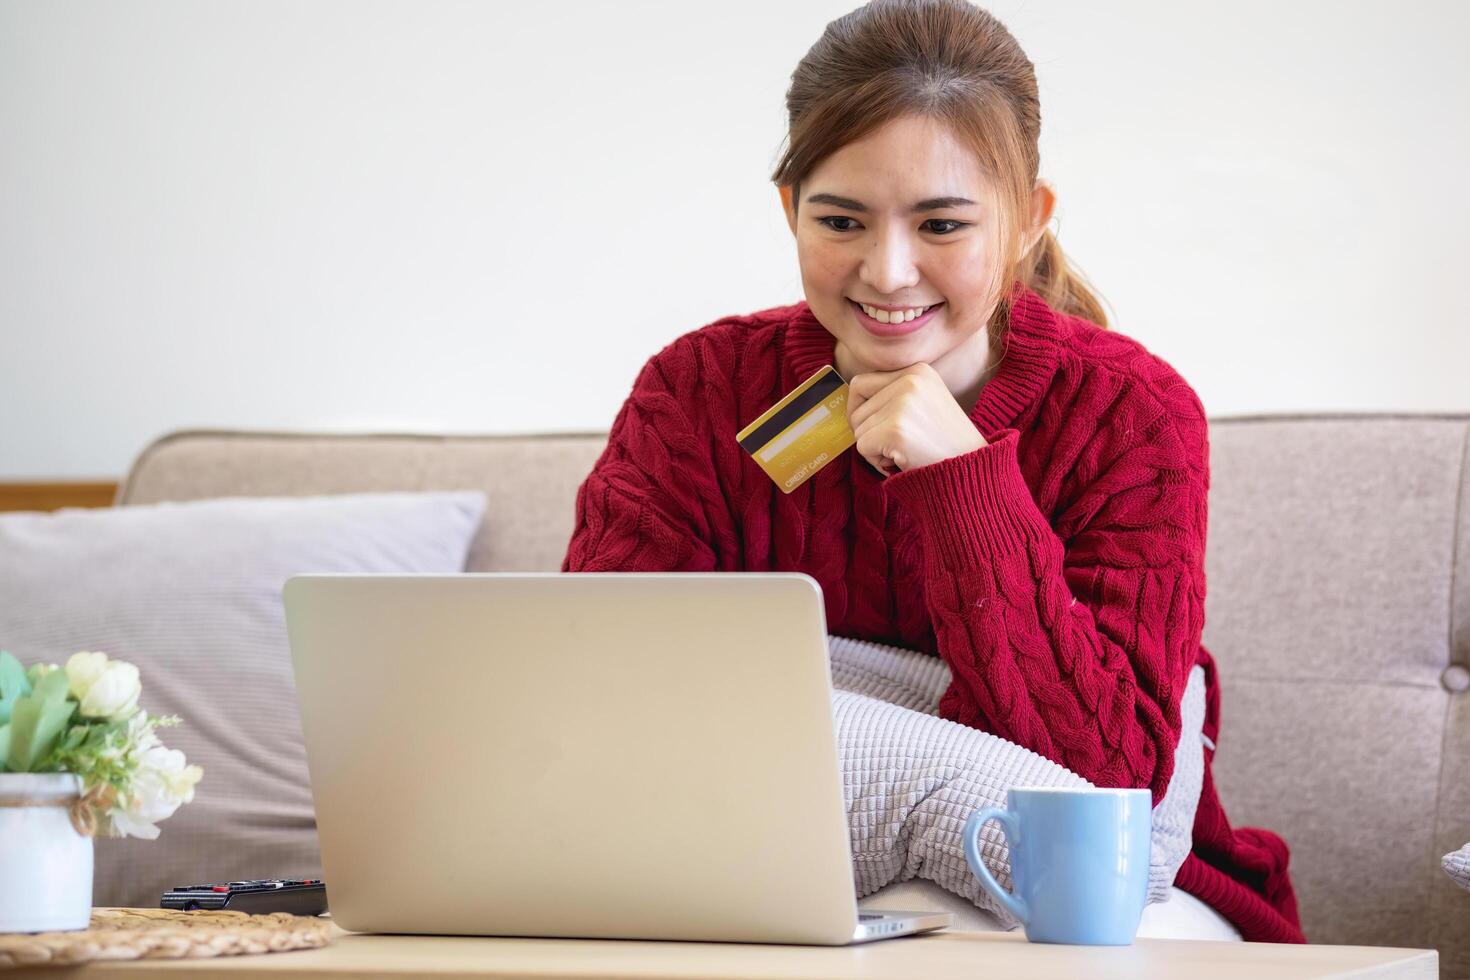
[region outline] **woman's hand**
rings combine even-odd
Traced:
[[[848,419],[856,437],[856,450],[886,477],[897,470],[913,469],[970,452],[988,444],[945,385],[937,372],[928,363],[919,363],[898,371],[861,373],[849,380]]]

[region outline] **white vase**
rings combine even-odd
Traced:
[[[93,882],[93,838],[79,834],[70,821],[69,807],[81,795],[81,778],[71,773],[0,773],[0,933],[87,929],[89,925]]]

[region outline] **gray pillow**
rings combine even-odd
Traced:
[[[141,706],[152,714],[178,714],[183,724],[160,732],[162,740],[205,770],[194,799],[160,824],[158,840],[100,838],[96,843],[94,905],[157,907],[161,892],[174,885],[275,877],[321,877],[318,848],[281,597],[286,578],[304,572],[454,573],[463,571],[466,555],[485,508],[484,494],[467,492],[383,493],[287,498],[229,498],[117,508],[0,515],[0,645],[24,662],[61,662],[78,650],[99,650],[139,666],[143,687]]]
[[[1442,859],[1442,867],[1458,885],[1470,891],[1470,842],[1463,847],[1458,850],[1444,855]]]

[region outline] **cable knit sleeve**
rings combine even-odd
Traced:
[[[1070,476],[1085,485],[1070,492],[1068,540],[1064,544],[1037,505],[1017,463],[1018,431],[1005,428],[977,451],[891,476],[883,486],[915,516],[925,542],[925,594],[940,650],[954,677],[940,704],[941,716],[1006,737],[1102,785],[1151,788],[1156,805],[1168,787],[1181,725],[1180,703],[1203,631],[1208,443],[1205,417],[1193,392],[1181,386],[1148,418],[1098,431],[1093,438],[1114,442],[1096,467],[1076,467]]]
[[[612,425],[607,446],[580,487],[576,498],[574,531],[561,567],[562,572],[710,571],[716,568],[722,538],[727,538],[728,509],[714,473],[705,425],[695,413],[699,404],[696,358],[687,343],[675,343],[647,362]]]

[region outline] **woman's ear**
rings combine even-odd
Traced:
[[[1032,193],[1031,202],[1030,227],[1028,233],[1028,240],[1025,252],[1029,252],[1041,238],[1052,218],[1056,203],[1056,196],[1054,186],[1050,181],[1044,178],[1038,178]]]
[[[793,235],[796,235],[796,216],[792,206],[792,191],[790,186],[781,186],[778,189],[784,212]]]

